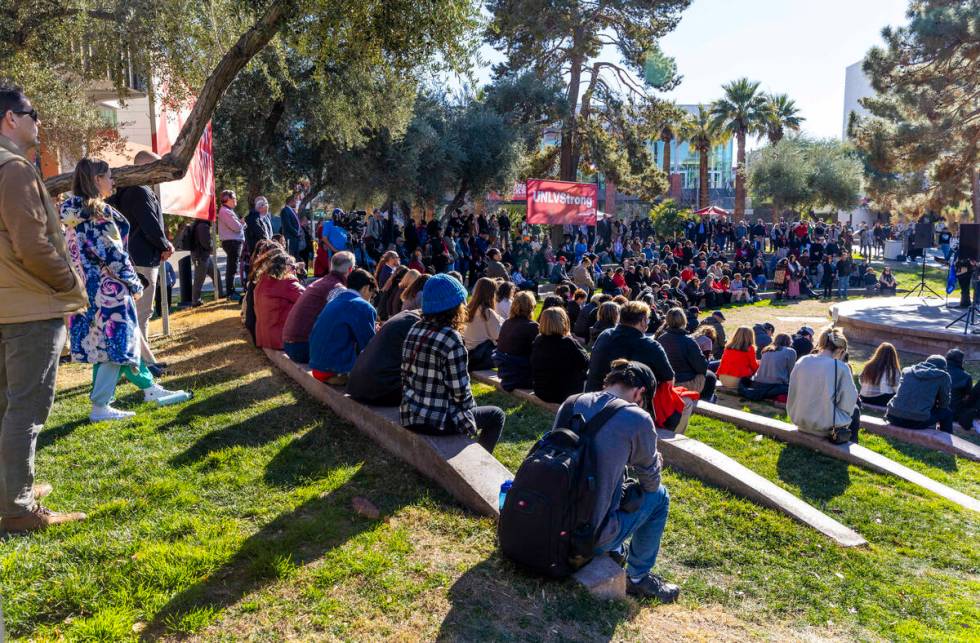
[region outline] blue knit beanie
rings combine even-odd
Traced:
[[[428,279],[423,287],[422,296],[422,314],[435,314],[455,308],[466,301],[467,291],[459,281],[447,274],[437,274]]]

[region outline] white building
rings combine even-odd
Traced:
[[[842,130],[842,140],[846,140],[848,123],[852,112],[856,112],[860,117],[868,114],[867,110],[858,103],[860,99],[873,96],[875,92],[868,78],[862,70],[863,61],[859,61],[846,68],[845,77],[845,85]]]

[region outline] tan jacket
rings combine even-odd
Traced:
[[[80,311],[88,305],[83,282],[72,266],[58,215],[36,168],[10,139],[0,135],[0,303],[0,323],[18,323],[58,318]]]
[[[571,274],[571,279],[576,286],[587,291],[593,290],[596,287],[590,274],[590,269],[586,268],[583,264],[580,263],[574,267]]]

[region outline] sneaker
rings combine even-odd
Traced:
[[[94,406],[89,417],[89,421],[93,423],[108,421],[114,421],[126,419],[135,415],[134,412],[118,410],[110,406]]]
[[[53,491],[52,485],[48,483],[38,483],[33,486],[33,494],[36,502],[47,496]]]
[[[977,433],[980,434],[980,420],[974,420],[972,424],[972,430]]]
[[[165,406],[182,402],[191,399],[192,394],[182,390],[173,391],[167,390],[158,384],[154,384],[143,390],[144,394],[144,400],[147,402],[155,402],[160,406]]]
[[[337,374],[327,379],[325,383],[334,386],[345,386],[348,382],[348,374]]]
[[[39,530],[54,525],[86,519],[86,514],[78,512],[63,513],[55,512],[37,504],[32,512],[24,516],[10,517],[5,517],[0,520],[0,531],[13,532],[22,532]]]
[[[608,552],[609,557],[620,567],[625,567],[627,561],[628,555],[625,545],[621,545],[619,549],[615,550],[612,550]]]
[[[643,598],[655,598],[664,603],[672,603],[677,600],[679,593],[679,586],[664,581],[661,577],[649,573],[638,581],[634,581],[628,578],[626,590],[627,594]]]

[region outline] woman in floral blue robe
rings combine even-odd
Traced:
[[[113,192],[110,169],[104,161],[82,159],[76,167],[73,194],[61,206],[61,219],[65,227],[70,255],[85,279],[89,305],[85,311],[74,315],[69,319],[69,333],[73,361],[94,364],[91,421],[115,420],[133,416],[132,412],[121,411],[111,407],[120,374],[143,390],[146,401],[159,401],[175,394],[155,384],[152,376],[140,358],[141,337],[135,302],[143,293],[143,287],[126,251],[129,223],[120,213],[102,200]]]

